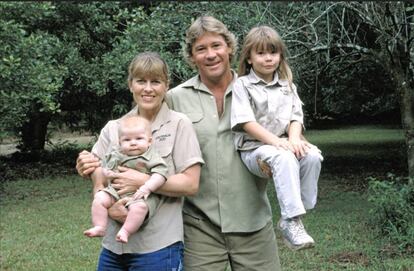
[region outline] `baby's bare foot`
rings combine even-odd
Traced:
[[[88,237],[102,237],[105,235],[106,229],[104,227],[98,226],[94,226],[96,227],[91,228],[88,230],[84,231],[84,235]]]
[[[126,229],[121,228],[116,236],[116,241],[123,243],[127,243],[128,242],[128,238],[130,234],[125,230]]]

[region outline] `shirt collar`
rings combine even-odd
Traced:
[[[181,85],[185,88],[191,88],[199,90],[210,93],[211,95],[211,92],[207,87],[201,80],[199,74],[197,74],[197,75],[188,80]],[[231,70],[233,77],[232,81],[230,84],[230,86],[234,83],[237,78],[237,73],[233,70]],[[230,92],[232,88],[228,87],[226,94]]]
[[[151,126],[152,133],[153,133],[161,128],[161,126],[168,122],[170,120],[169,117],[169,108],[166,102],[164,101],[162,104],[160,109],[158,113]],[[138,106],[136,105],[131,111],[126,114],[126,116],[129,115],[137,115],[138,110]]]
[[[154,131],[158,130],[166,123],[170,121],[169,116],[169,108],[165,101],[164,101],[161,106],[160,110],[157,115],[155,119],[152,124],[152,131],[154,134]]]
[[[276,71],[272,81],[268,83],[266,82],[258,76],[257,75],[252,68],[250,71],[248,75],[247,75],[250,82],[254,83],[252,84],[257,84],[262,83],[266,85],[272,86],[277,84],[280,86],[288,86],[288,81],[283,79],[279,79],[279,76],[277,72]]]

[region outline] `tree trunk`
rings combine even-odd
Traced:
[[[400,89],[401,110],[402,122],[403,127],[405,134],[405,140],[407,148],[408,172],[408,177],[414,178],[414,88],[410,87],[409,83],[410,79],[405,77],[405,85],[401,84]]]
[[[22,152],[29,153],[33,154],[34,159],[40,151],[44,149],[46,140],[47,131],[47,127],[51,117],[50,113],[40,112],[33,112],[28,114],[28,122],[25,123],[21,129],[22,136],[21,138],[22,142],[19,148]]]
[[[408,176],[414,178],[414,82],[412,78],[413,74],[409,67],[405,67],[399,62],[398,58],[394,57],[394,63],[388,66],[389,70],[390,68],[392,78],[397,89],[400,99],[400,104],[401,118],[402,126],[404,131],[407,154]]]

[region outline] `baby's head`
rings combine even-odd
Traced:
[[[123,154],[131,156],[139,155],[147,151],[150,145],[152,140],[151,127],[150,122],[144,118],[139,116],[128,116],[120,119],[119,134],[119,138],[120,150]]]

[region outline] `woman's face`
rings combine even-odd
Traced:
[[[142,78],[136,77],[131,81],[129,83],[129,87],[134,99],[138,106],[140,114],[157,114],[160,109],[166,93],[168,87],[166,83],[160,79],[144,77]]]

